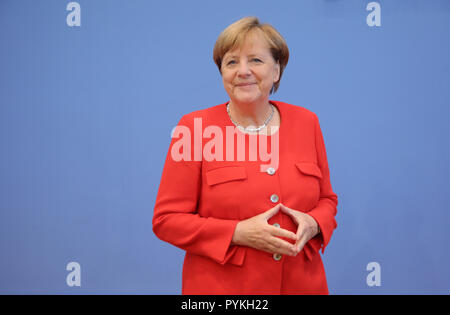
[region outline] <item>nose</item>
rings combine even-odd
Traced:
[[[238,75],[243,76],[247,76],[251,74],[250,68],[247,62],[248,61],[242,61],[239,63],[238,74]]]

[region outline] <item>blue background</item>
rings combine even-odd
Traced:
[[[226,102],[228,98],[212,56],[212,50],[218,35],[226,26],[243,17],[253,15],[277,28],[287,41],[291,55],[278,92],[270,98],[305,107],[318,114],[325,139],[333,187],[339,198],[337,221],[338,227],[323,257],[331,294],[450,294],[449,213],[449,163],[450,1],[438,0],[381,1],[381,27],[369,27],[366,22],[368,1],[354,0],[262,1],[258,0],[194,1],[93,1],[81,0],[81,27],[69,27],[66,23],[68,1],[54,0],[28,1],[0,0],[0,293],[112,293],[181,294],[181,271],[184,252],[155,238],[151,224],[153,208],[172,129],[184,114]],[[81,287],[68,287],[66,265],[72,260],[81,264]],[[373,260],[381,265],[381,287],[368,287],[366,265]]]

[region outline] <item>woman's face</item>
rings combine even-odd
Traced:
[[[226,53],[222,61],[221,70],[224,86],[231,100],[238,103],[246,103],[244,104],[263,102],[267,100],[271,89],[274,83],[278,81],[280,73],[280,66],[273,58],[268,44],[262,34],[254,33],[249,36],[241,47]]]

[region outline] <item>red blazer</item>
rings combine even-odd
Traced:
[[[210,126],[219,126],[226,137],[225,126],[234,126],[226,111],[226,103],[184,115],[177,126],[183,126],[190,131],[190,139],[184,133],[182,138],[189,140],[192,147],[191,152],[179,148],[181,137],[172,139],[165,163],[154,209],[153,231],[162,240],[170,243],[186,251],[182,277],[182,294],[329,294],[323,264],[318,252],[322,247],[322,254],[336,226],[337,196],[332,190],[324,142],[318,119],[314,113],[304,108],[277,101],[270,101],[280,111],[281,123],[278,131],[279,147],[279,161],[275,172],[262,172],[260,168],[265,163],[258,154],[257,161],[249,159],[249,138],[254,136],[246,135],[246,157],[244,161],[237,160],[236,140],[233,161],[226,160],[224,148],[223,161],[196,159],[194,155],[202,151],[211,139],[204,136],[201,145],[195,129],[194,118],[201,118],[201,131]],[[279,202],[290,208],[308,213],[319,223],[321,233],[309,241],[296,257],[282,255],[280,259],[274,255],[245,246],[230,245],[236,224],[240,221],[254,216],[274,207]],[[278,223],[284,229],[296,232],[297,227],[290,217],[280,211],[268,221],[269,225]],[[191,158],[179,161],[171,153],[175,144],[174,152],[190,154]],[[271,144],[274,136],[266,136],[267,141]]]

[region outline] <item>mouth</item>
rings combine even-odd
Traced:
[[[241,87],[246,86],[250,86],[255,84],[257,83],[245,83],[241,84],[237,84],[236,86]]]

